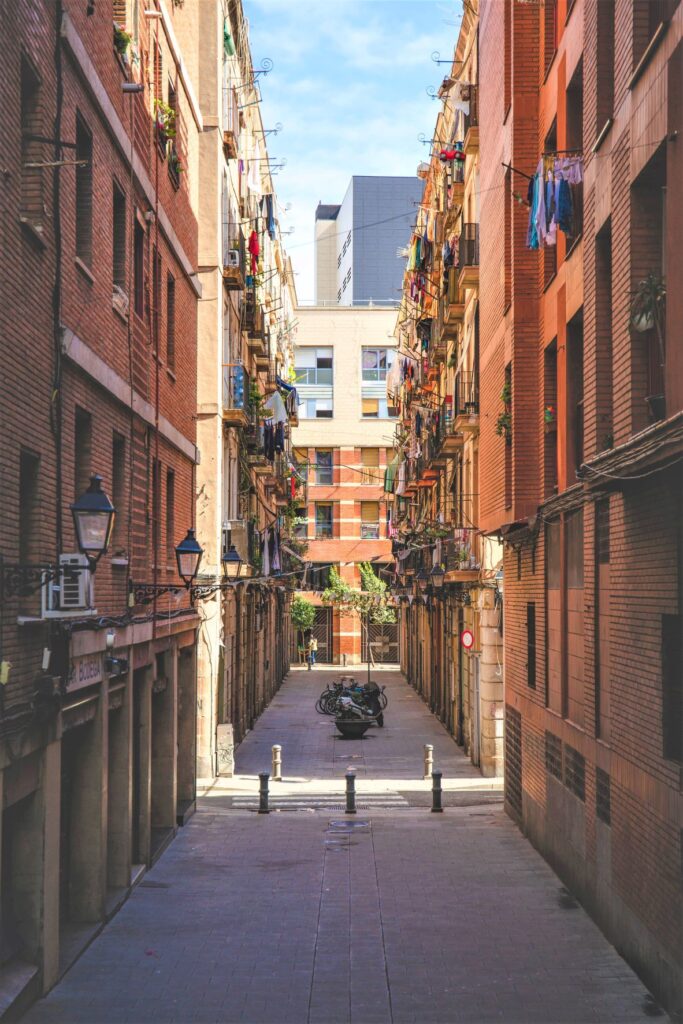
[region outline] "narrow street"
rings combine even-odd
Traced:
[[[196,814],[61,983],[24,1018],[28,1022],[246,1022],[258,1024],[421,1022],[642,1022],[659,1013],[641,983],[503,812],[500,782],[481,778],[398,672],[377,672],[389,695],[385,729],[372,731],[363,741],[347,742],[336,736],[332,720],[315,714],[314,701],[326,683],[339,676],[339,670],[294,671],[238,750],[236,778],[217,780],[202,797]],[[271,815],[256,815],[257,772],[270,769],[270,747],[282,744],[284,781],[271,784]],[[430,814],[430,784],[422,779],[422,744],[433,743],[435,767],[444,772],[445,814]],[[357,771],[358,813],[352,820],[343,814],[344,773],[351,766]]]

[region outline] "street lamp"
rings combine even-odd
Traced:
[[[203,550],[196,539],[194,529],[190,528],[187,532],[186,536],[177,546],[175,550],[178,572],[188,589],[191,586],[197,575],[202,556]]]
[[[90,569],[94,573],[99,558],[106,552],[110,542],[115,518],[115,509],[108,497],[101,487],[102,479],[99,475],[91,475],[89,488],[71,505],[71,509],[79,550],[87,557]]]
[[[444,585],[445,573],[444,567],[438,564],[433,567],[430,575],[431,577],[431,582],[434,588],[438,591],[442,589]]]
[[[416,576],[416,581],[418,586],[421,593],[425,593],[430,579],[429,575],[424,569],[420,569]]]
[[[241,558],[234,545],[231,544],[227,552],[222,557],[222,562],[225,576],[234,579],[239,578],[241,569],[242,562]]]

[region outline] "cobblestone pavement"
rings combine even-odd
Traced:
[[[385,726],[361,742],[334,739],[332,722],[314,714],[313,699],[330,676],[323,671],[294,672],[238,751],[238,775],[208,789],[197,813],[62,982],[24,1018],[31,1022],[247,1022],[251,1024],[350,1024],[492,1022],[625,1022],[650,1020],[657,1012],[643,986],[503,812],[498,784],[481,778],[397,672],[383,674],[390,700]],[[268,770],[271,743],[283,744],[284,782],[271,785],[278,811],[267,816],[251,811],[258,770]],[[429,814],[429,784],[422,780],[422,743],[434,744],[435,762],[447,778],[444,815]],[[353,820],[337,810],[348,765],[357,768],[360,812]]]

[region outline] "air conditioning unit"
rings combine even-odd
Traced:
[[[240,264],[240,255],[239,250],[233,249],[227,251],[227,259],[226,266],[235,268],[239,268]]]
[[[41,609],[43,618],[57,618],[80,617],[85,612],[94,613],[93,582],[87,559],[83,554],[61,554],[59,560],[60,567],[74,569],[73,573],[60,573],[58,579],[48,579],[45,575],[41,592]]]

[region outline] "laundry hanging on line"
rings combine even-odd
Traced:
[[[527,200],[530,206],[527,235],[527,248],[538,249],[543,245],[552,246],[556,244],[558,229],[570,237],[578,231],[575,189],[583,182],[583,157],[577,154],[562,157],[549,155],[540,158],[535,174],[529,181]]]

